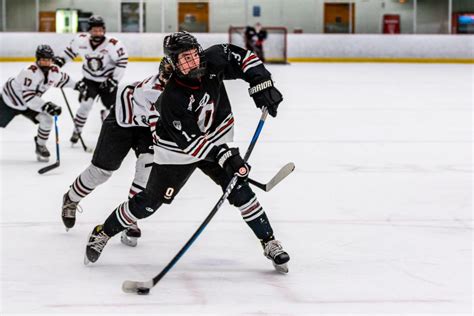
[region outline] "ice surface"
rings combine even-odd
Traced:
[[[121,293],[121,284],[126,279],[146,281],[159,272],[177,252],[207,215],[220,196],[220,190],[199,172],[194,175],[172,205],[162,207],[156,214],[140,223],[143,233],[137,248],[129,248],[121,244],[118,236],[109,242],[97,264],[83,266],[83,257],[87,236],[95,225],[102,222],[118,204],[126,199],[134,168],[134,157],[131,152],[118,172],[81,203],[85,213],[79,214],[76,227],[66,233],[60,218],[61,198],[73,180],[89,163],[92,156],[77,146],[72,149],[68,141],[73,123],[65,110],[60,118],[61,167],[44,175],[38,175],[37,170],[44,166],[35,159],[33,138],[37,129],[23,117],[16,117],[7,128],[0,130],[1,158],[1,313],[84,314],[125,313],[214,315],[429,314],[472,314],[472,272],[473,224],[472,219],[473,65],[403,64],[297,64],[286,66],[268,66],[284,96],[277,119],[269,118],[251,158],[252,177],[266,182],[285,163],[295,161],[296,171],[268,194],[255,189],[272,222],[275,233],[291,256],[289,275],[276,274],[251,231],[242,220],[238,211],[226,203],[196,242],[162,281],[146,297]],[[247,94],[244,81],[227,83],[236,118],[236,143],[244,152],[260,114]],[[95,143],[100,129],[99,112],[102,105],[96,104],[85,127],[84,140],[89,146]],[[125,81],[140,80],[153,73],[159,66],[155,63],[129,63]],[[1,83],[24,67],[25,63],[1,63]],[[43,97],[64,106],[60,90],[52,89]],[[79,63],[65,67],[75,79],[81,78]],[[78,106],[76,93],[68,89],[67,94],[74,109]],[[54,144],[52,136],[48,146],[54,154]]]

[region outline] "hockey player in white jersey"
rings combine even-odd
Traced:
[[[83,58],[83,64],[82,68],[84,78],[80,81],[88,87],[88,94],[79,98],[80,106],[74,118],[74,128],[72,136],[70,140],[73,144],[77,143],[97,95],[99,95],[103,104],[107,109],[101,111],[103,121],[114,103],[118,84],[124,74],[128,61],[128,55],[125,46],[117,39],[105,35],[106,28],[103,18],[95,15],[89,18],[88,25],[89,33],[83,33],[78,35],[73,39],[60,56],[56,56],[54,61],[61,67],[67,62],[79,56]]]
[[[49,45],[38,45],[36,52],[36,62],[24,69],[15,77],[9,78],[3,87],[0,100],[0,127],[6,127],[15,116],[19,115],[23,115],[38,125],[37,136],[34,137],[37,159],[40,161],[49,161],[50,153],[46,146],[47,141],[52,128],[53,121],[52,116],[61,114],[61,107],[50,101],[46,101],[42,99],[42,95],[51,87],[68,87],[81,90],[80,93],[86,93],[83,86],[77,84],[65,73],[60,70],[60,68],[53,64],[54,53]]]
[[[158,114],[154,105],[172,71],[171,65],[164,58],[160,64],[158,74],[151,76],[140,82],[122,86],[118,90],[115,106],[103,123],[91,164],[77,177],[63,197],[62,213],[61,214],[63,222],[67,230],[73,227],[75,223],[78,203],[89,194],[98,186],[108,180],[114,171],[118,169],[129,151],[133,149],[137,158],[134,178],[129,193],[130,199],[145,188],[153,161],[153,143],[152,134],[155,130]],[[121,239],[122,243],[131,246],[137,246],[137,240],[141,235],[140,229],[135,225],[124,231]]]

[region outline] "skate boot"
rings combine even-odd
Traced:
[[[282,246],[280,242],[276,240],[271,240],[265,243],[261,242],[264,249],[264,255],[272,261],[273,265],[278,272],[283,273],[288,273],[288,267],[287,263],[290,259],[288,253],[284,251]]]
[[[62,220],[65,226],[67,232],[70,228],[74,227],[76,219],[76,212],[78,209],[78,203],[80,202],[75,202],[70,199],[68,194],[67,191],[63,198],[62,212],[61,214]]]
[[[141,237],[141,231],[137,224],[134,224],[134,225],[127,229],[123,231],[122,230],[121,238],[121,242],[126,245],[132,247],[136,247],[137,245],[137,239]]]
[[[76,144],[79,140],[81,133],[76,131],[77,130],[74,130],[72,135],[70,139],[70,141],[72,144]]]
[[[97,261],[101,254],[106,244],[110,238],[103,230],[103,225],[97,225],[90,234],[86,248],[86,253],[84,259],[84,264],[86,265],[91,262],[93,263]]]
[[[46,146],[38,144],[37,140],[37,136],[34,137],[35,145],[35,152],[37,156],[37,160],[41,162],[47,162],[49,161],[50,153]]]

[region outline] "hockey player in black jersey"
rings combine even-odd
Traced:
[[[203,52],[194,36],[186,32],[178,32],[164,37],[164,52],[171,60],[175,70],[157,103],[157,107],[160,117],[154,137],[155,149],[154,164],[145,190],[118,206],[102,224],[95,227],[90,235],[86,250],[85,263],[94,262],[98,259],[108,240],[113,236],[134,224],[138,220],[150,216],[163,204],[170,204],[194,171],[198,168],[224,189],[235,174],[239,176],[239,183],[229,196],[229,202],[240,209],[242,217],[261,242],[266,257],[271,260],[278,271],[288,272],[287,263],[290,258],[276,239],[266,214],[246,180],[248,176],[250,168],[240,156],[238,148],[229,148],[226,143],[232,141],[234,119],[224,85],[222,80],[235,79],[243,79],[250,84],[251,95],[259,108],[266,107],[270,115],[275,117],[283,95],[274,87],[270,74],[256,55],[252,52],[230,44],[212,46]]]

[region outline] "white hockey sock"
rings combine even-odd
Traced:
[[[45,113],[39,113],[36,117],[36,118],[39,122],[37,136],[37,143],[40,145],[45,145],[51,131],[53,121],[51,116]]]
[[[131,199],[131,198],[145,189],[151,169],[151,166],[153,162],[153,154],[145,153],[139,155],[136,162],[135,173],[134,179],[130,189],[128,198]]]
[[[98,186],[105,182],[109,179],[113,172],[111,171],[104,170],[93,165],[89,165],[75,180],[72,185],[68,193],[71,200],[75,202],[78,202],[85,197],[90,193]]]
[[[94,99],[90,98],[89,98],[85,101],[80,103],[80,106],[76,113],[74,120],[75,129],[77,132],[81,132],[86,122],[93,105]]]

